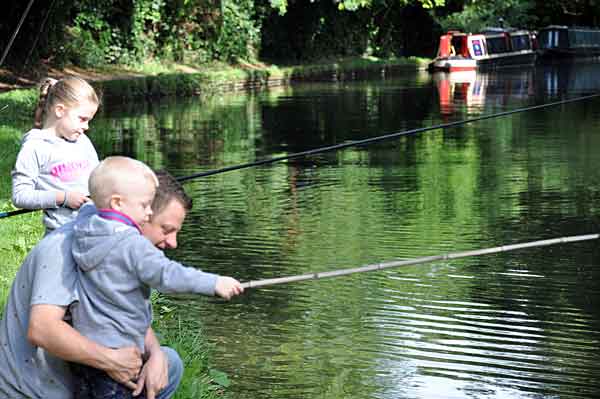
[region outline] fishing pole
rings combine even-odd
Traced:
[[[564,243],[570,243],[598,239],[600,234],[586,234],[588,235],[570,236],[501,246],[468,251],[454,252],[438,255],[421,257],[407,260],[393,261],[367,265],[355,268],[341,269],[332,271],[311,273],[306,274],[245,282],[241,284],[243,288],[256,288],[280,284],[310,280],[315,280],[343,276],[358,273],[380,270],[405,266],[429,263],[437,261],[463,258],[511,251],[519,249],[528,248],[540,247]]]
[[[0,218],[2,218],[14,216],[21,214],[27,213],[35,211],[36,210],[26,209],[19,209],[19,210],[3,212],[0,212]]]
[[[197,173],[186,176],[175,178],[181,183],[194,179],[247,168],[259,166],[321,153],[329,152],[346,148],[365,145],[400,137],[421,133],[433,130],[442,129],[458,126],[483,120],[496,118],[513,114],[555,106],[589,99],[599,97],[600,93],[599,93],[543,104],[490,114],[463,120],[439,124],[427,127],[417,128],[370,138],[361,140],[352,141],[334,145],[322,147],[290,154],[284,156],[267,158],[260,160]],[[13,211],[0,214],[0,218],[10,217],[24,212],[16,213]]]

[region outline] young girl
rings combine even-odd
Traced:
[[[89,199],[88,179],[91,172],[98,163],[98,156],[91,142],[85,134],[89,123],[97,111],[100,101],[93,87],[84,80],[76,77],[66,77],[57,81],[49,78],[44,81],[40,88],[40,96],[35,115],[35,126],[23,138],[21,146],[12,175],[12,200],[16,207],[31,209],[44,209],[43,222],[46,228],[46,234],[75,218],[78,208]]]

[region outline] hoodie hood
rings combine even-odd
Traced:
[[[120,243],[124,241],[126,237],[133,235],[140,235],[140,232],[135,228],[118,221],[110,220],[103,218],[97,214],[89,218],[81,220],[79,219],[75,222],[72,252],[74,258],[80,269],[88,271],[93,269],[104,260],[107,255],[118,247]]]

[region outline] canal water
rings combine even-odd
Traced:
[[[600,250],[594,241],[432,263],[331,279],[252,289],[229,303],[211,298],[175,297],[175,315],[184,328],[201,328],[213,346],[213,366],[229,375],[232,398],[382,398],[588,398],[600,396]],[[496,118],[369,145],[197,179],[184,185],[195,201],[179,238],[179,248],[168,255],[203,270],[237,277],[244,281],[353,267],[369,264],[599,231],[600,191],[600,99],[589,100]],[[145,104],[114,104],[109,101],[89,133],[102,156],[125,153],[180,176],[321,147],[600,92],[600,65],[572,64],[474,74],[432,75],[421,72],[355,82],[326,82],[274,89],[259,93],[226,95],[203,103],[196,99],[162,100]]]

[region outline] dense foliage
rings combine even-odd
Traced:
[[[34,2],[5,62],[14,67],[27,68],[41,61],[56,65],[71,63],[82,66],[96,66],[106,64],[137,64],[148,60],[171,61],[192,64],[199,64],[214,61],[235,62],[241,60],[252,61],[262,59],[297,62],[337,56],[372,54],[386,56],[433,55],[437,37],[444,29],[461,29],[475,31],[487,26],[507,26],[536,28],[550,24],[593,26],[600,24],[600,11],[595,0],[558,1],[524,0],[396,0],[392,1],[378,0],[50,0],[46,2]],[[6,47],[29,2],[10,2],[0,17],[0,46]]]

